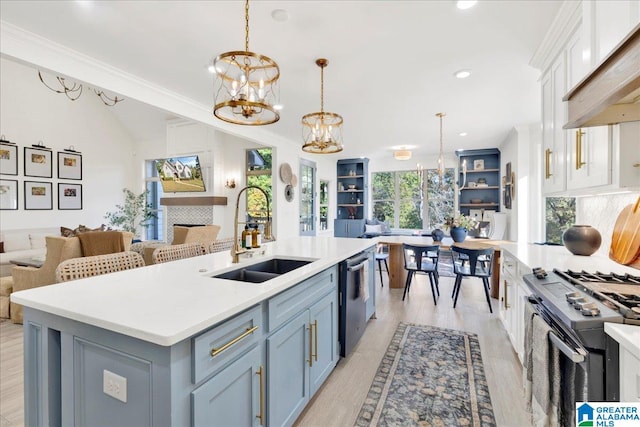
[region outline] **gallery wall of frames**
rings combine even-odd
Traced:
[[[55,151],[40,142],[36,144],[21,146],[13,142],[0,138],[0,210],[18,210],[21,205],[26,210],[82,210],[82,154],[72,146],[61,151]],[[23,178],[20,182],[19,177]]]

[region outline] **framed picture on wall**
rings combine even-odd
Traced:
[[[24,147],[24,176],[36,177],[52,178],[52,151],[46,147],[40,148],[33,146],[31,147]]]
[[[8,180],[0,179],[0,210],[18,210],[18,180]]]
[[[78,210],[82,209],[82,184],[74,184],[58,183],[58,210]]]
[[[53,201],[52,192],[52,183],[48,182],[24,181],[24,206],[25,210],[53,210],[52,199]]]
[[[82,154],[70,150],[66,150],[58,153],[58,178],[62,179],[81,180],[82,178]]]
[[[0,140],[0,174],[5,175],[18,175],[18,147],[14,144],[8,141]]]

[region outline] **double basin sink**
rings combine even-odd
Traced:
[[[244,282],[257,283],[261,283],[269,280],[304,266],[314,261],[311,260],[302,260],[278,258],[274,258],[266,261],[259,262],[255,264],[243,266],[237,269],[211,276],[214,278],[224,279]]]

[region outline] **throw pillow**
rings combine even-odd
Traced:
[[[365,228],[365,233],[372,234],[380,234],[382,231],[382,225],[367,225],[366,223]]]
[[[63,226],[60,227],[61,236],[64,237],[74,237],[75,235],[74,230]]]
[[[374,218],[375,219],[366,219],[366,225],[377,225],[379,223],[378,219]]]
[[[382,232],[385,233],[391,232],[390,231],[390,226],[388,221],[380,221],[379,224],[380,224],[382,228]]]

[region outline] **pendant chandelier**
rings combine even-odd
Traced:
[[[445,170],[444,159],[443,149],[442,134],[442,118],[447,115],[445,113],[441,112],[436,114],[440,121],[440,132],[439,149],[439,153],[437,169],[441,185],[443,182]]]
[[[229,123],[254,126],[271,124],[279,121],[278,104],[279,93],[278,82],[280,75],[279,66],[271,58],[249,51],[249,0],[245,1],[245,51],[232,51],[220,54],[214,61],[214,65],[216,76],[214,88],[214,115],[218,118]]]
[[[321,58],[316,60],[316,64],[321,68],[321,81],[320,112],[306,114],[302,118],[304,144],[302,148],[303,151],[316,154],[329,154],[339,152],[343,150],[342,137],[342,130],[343,118],[338,114],[324,111],[324,69],[328,64],[328,59]]]

